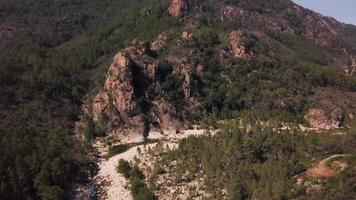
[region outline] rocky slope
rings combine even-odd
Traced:
[[[170,102],[163,98],[159,98],[156,94],[162,92],[162,88],[161,79],[166,78],[167,74],[168,73],[182,77],[180,86],[176,88],[188,106],[193,107],[195,102],[190,93],[190,84],[193,74],[197,71],[189,64],[185,64],[182,58],[178,58],[173,56],[167,56],[164,60],[164,64],[172,66],[172,69],[165,69],[163,65],[156,57],[156,51],[164,46],[164,40],[160,35],[157,40],[152,43],[140,43],[124,49],[116,55],[113,62],[108,71],[104,88],[94,97],[92,104],[88,109],[93,118],[96,123],[101,123],[110,122],[110,125],[102,124],[115,132],[126,130],[130,132],[137,132],[146,135],[151,128],[164,129],[177,129],[185,127],[178,111]]]
[[[354,77],[356,52],[354,43],[350,42],[350,26],[301,7],[288,0],[280,0],[275,3],[260,0],[256,2],[244,1],[217,2],[186,0],[172,0],[165,10],[164,15],[179,20],[180,27],[169,33],[161,33],[155,40],[147,41],[140,41],[136,40],[116,54],[106,76],[105,85],[85,106],[85,113],[92,117],[97,127],[115,135],[119,133],[134,133],[146,136],[151,129],[166,129],[179,130],[193,121],[198,120],[210,113],[220,104],[213,102],[208,108],[204,108],[211,84],[206,76],[215,76],[222,80],[219,84],[232,84],[235,78],[228,72],[240,67],[234,63],[239,62],[243,65],[250,65],[254,63],[266,64],[278,57],[283,60],[283,56],[320,66],[329,66],[341,76],[350,77],[352,83]],[[274,108],[282,110],[290,109],[297,113],[305,113],[304,119],[313,129],[332,129],[341,127],[343,122],[347,118],[353,117],[355,109],[352,103],[355,99],[354,89],[324,88],[310,84],[310,91],[294,88],[286,88],[289,97],[271,99]],[[342,103],[325,98],[322,103],[317,102],[318,93],[329,95],[332,90],[349,97]],[[300,96],[307,105],[299,110],[294,99]],[[212,30],[203,28],[211,26],[218,27],[219,31],[211,36],[203,35]],[[214,65],[221,68],[213,72],[208,70]],[[307,53],[303,53],[304,47],[309,48]],[[216,61],[208,60],[216,57]]]

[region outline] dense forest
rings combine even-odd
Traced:
[[[1,126],[0,131],[0,144],[2,152],[0,156],[0,199],[66,199],[70,193],[72,184],[76,181],[85,181],[87,169],[89,165],[86,156],[86,145],[79,144],[73,140],[74,124],[78,119],[82,102],[85,94],[96,86],[98,82],[103,81],[105,71],[113,53],[124,46],[127,42],[139,37],[145,38],[156,34],[164,29],[166,25],[154,24],[154,19],[145,19],[157,27],[150,32],[144,31],[145,27],[135,25],[141,8],[147,5],[148,1],[117,1],[107,0],[103,1],[89,0],[70,1],[66,0],[54,1],[0,1],[0,27],[2,32],[1,36],[0,73],[0,96],[1,100],[0,109]],[[125,33],[129,28],[132,34]]]
[[[73,134],[75,122],[80,119],[83,102],[102,87],[105,80],[105,74],[114,55],[135,40],[151,41],[164,31],[171,37],[166,49],[158,52],[159,68],[159,80],[164,92],[160,94],[152,94],[152,98],[164,98],[181,111],[182,118],[193,124],[202,120],[215,121],[241,117],[251,119],[271,119],[303,123],[303,113],[312,106],[329,106],[317,98],[322,90],[335,95],[333,100],[352,110],[355,106],[343,103],[344,95],[356,92],[356,76],[348,76],[340,69],[327,66],[327,61],[334,50],[322,48],[306,38],[297,36],[293,37],[269,31],[268,36],[276,43],[269,44],[247,34],[245,39],[250,51],[264,57],[254,60],[228,59],[228,64],[223,67],[219,61],[218,49],[226,45],[226,33],[246,25],[232,26],[216,22],[211,12],[218,3],[210,0],[203,1],[200,18],[196,21],[200,24],[191,30],[194,37],[191,42],[183,43],[179,48],[174,45],[183,28],[195,18],[181,20],[167,15],[166,11],[170,1],[164,0],[1,0],[0,7],[0,152],[0,199],[68,199],[75,183],[86,181],[90,161],[87,154],[90,147],[90,140],[99,134],[93,124],[92,130],[87,130],[86,142],[77,142]],[[167,155],[167,160],[180,157],[190,161],[180,163],[179,168],[195,171],[199,162],[207,173],[212,191],[228,183],[227,188],[232,199],[249,199],[258,195],[267,196],[271,199],[289,199],[297,196],[302,197],[304,193],[290,184],[290,178],[302,170],[308,152],[314,156],[355,152],[355,133],[337,138],[330,136],[302,136],[293,133],[284,135],[261,130],[245,135],[239,130],[227,131],[225,127],[222,135],[212,138],[190,138],[181,142],[180,149]],[[200,107],[190,113],[182,100],[181,78],[172,73],[172,67],[160,57],[179,52],[194,52],[189,59],[201,61],[205,68],[202,76],[193,80],[191,93],[200,103]],[[354,195],[355,170],[351,168],[327,184],[328,192],[317,194],[313,199],[351,199]],[[284,0],[280,4],[269,1],[259,1],[255,4],[244,1],[223,1],[233,5],[240,5],[257,12],[264,12],[264,7],[273,5],[274,10],[282,9]],[[154,198],[142,182],[139,171],[134,171],[131,179],[145,194]],[[354,26],[348,26],[345,38],[355,48]],[[273,184],[279,185],[278,191],[259,191],[260,188],[268,188]],[[347,185],[335,197],[333,192],[340,184]],[[282,44],[292,52],[285,55],[277,44]],[[229,74],[232,78],[229,85],[221,74]],[[271,168],[280,167],[281,174],[272,173]],[[350,122],[349,116],[343,116],[343,126]],[[299,21],[291,16],[289,20],[298,25]],[[294,189],[298,194],[286,192]]]

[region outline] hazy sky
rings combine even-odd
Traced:
[[[324,15],[333,17],[345,23],[350,23],[356,25],[356,0],[293,0],[293,1],[302,6],[318,12]]]

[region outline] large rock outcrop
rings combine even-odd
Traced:
[[[168,9],[168,13],[172,16],[179,17],[183,16],[187,11],[188,9],[188,4],[187,0],[172,0],[172,1]]]
[[[336,38],[337,38],[339,34],[339,30],[343,29],[343,26],[334,19],[333,18],[325,17],[321,15],[313,13],[308,13],[305,19],[306,29],[305,36],[310,39],[323,46],[328,46],[332,44],[331,42]]]
[[[344,47],[350,54],[354,54],[354,47],[352,48],[346,44],[353,40],[349,33],[350,26],[339,22],[333,18],[324,16],[295,4],[292,1],[286,2],[283,9],[278,9],[279,6],[266,6],[260,7],[256,6],[256,10],[253,4],[247,3],[247,1],[240,1],[232,5],[221,5],[215,12],[215,16],[220,22],[225,24],[238,30],[261,31],[267,34],[270,39],[280,41],[280,36],[285,37],[293,37],[297,35],[304,37],[315,43],[317,46],[321,46],[322,48],[333,49],[334,55],[323,60],[324,64],[335,67],[344,67],[349,61],[349,57],[341,52]],[[334,45],[338,43],[338,47]]]
[[[86,109],[89,115],[93,118],[95,123],[105,128],[110,133],[119,133],[121,129],[146,135],[150,129],[178,129],[183,128],[184,120],[181,115],[181,111],[176,108],[169,100],[164,97],[164,93],[159,76],[162,76],[159,62],[166,62],[173,70],[164,72],[178,77],[182,80],[181,84],[177,90],[181,90],[183,95],[182,98],[188,108],[196,103],[191,93],[192,78],[194,74],[199,72],[202,68],[201,64],[195,62],[190,64],[184,57],[178,57],[171,55],[161,58],[157,58],[156,52],[165,47],[167,36],[161,33],[156,40],[150,43],[137,42],[131,46],[124,49],[115,55],[114,59],[107,73],[105,84],[102,90],[95,95],[91,101],[90,108]]]
[[[114,61],[108,71],[104,89],[110,92],[112,100],[112,103],[121,116],[125,121],[129,118],[129,114],[135,110],[137,106],[135,99],[135,90],[133,82],[134,82],[134,71],[133,73],[134,64],[129,55],[125,55],[125,53],[121,52],[115,56]]]
[[[229,38],[230,46],[232,55],[237,58],[246,59],[247,59],[251,58],[252,54],[253,53],[249,51],[246,46],[246,41],[245,43],[246,38],[243,32],[239,31],[234,31],[230,33]]]

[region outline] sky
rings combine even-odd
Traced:
[[[292,0],[296,3],[305,7],[320,13],[326,16],[330,16],[342,22],[356,25],[356,0]]]

